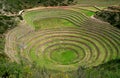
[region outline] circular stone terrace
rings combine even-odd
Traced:
[[[26,63],[30,64],[34,62],[39,66],[41,67],[45,67],[48,69],[52,70],[65,71],[69,71],[76,70],[79,66],[90,67],[96,66],[111,60],[120,58],[120,30],[106,23],[103,23],[87,17],[83,14],[79,12],[72,10],[68,9],[56,8],[44,8],[42,9],[25,12],[23,15],[24,20],[28,23],[26,25],[24,21],[21,26],[19,26],[10,31],[6,35],[6,40],[5,51],[8,56],[14,61],[18,62],[18,64],[20,60],[24,61]],[[56,20],[51,20],[54,19]]]

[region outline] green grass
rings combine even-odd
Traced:
[[[33,24],[36,30],[43,29],[55,28],[68,27],[74,27],[76,26],[72,23],[64,19],[54,18],[46,18],[48,19],[38,20],[34,21]]]
[[[77,58],[77,55],[74,51],[70,50],[62,49],[58,49],[60,50],[56,50],[52,52],[51,57],[52,59],[62,64],[69,64],[70,63]]]
[[[79,11],[85,14],[85,15],[89,17],[95,14],[96,13],[91,11],[85,10],[81,10]]]

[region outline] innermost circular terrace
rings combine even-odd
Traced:
[[[73,63],[75,59],[76,59],[80,56],[78,54],[75,50],[69,49],[57,49],[52,52],[51,53],[51,58],[58,63],[63,64],[63,65]]]

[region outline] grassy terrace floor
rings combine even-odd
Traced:
[[[35,27],[35,29],[39,30],[40,29],[46,29],[47,27],[47,29],[51,28],[55,28],[68,27],[74,27],[76,26],[72,23],[68,21],[63,19],[53,18],[45,18],[47,19],[39,20],[35,20],[33,23]]]
[[[62,27],[71,27],[77,25],[76,22],[82,23],[86,18],[85,16],[81,14],[79,17],[79,12],[74,11],[70,10],[65,11],[67,10],[63,9],[60,9],[58,10],[54,8],[52,9],[43,9],[41,12],[40,10],[32,11],[29,12],[29,11],[24,14],[23,16],[24,18],[27,22],[27,23],[36,28],[40,27],[42,28],[46,28],[46,29],[50,27],[53,28],[59,27],[57,28]],[[41,23],[42,25],[39,24]],[[51,25],[54,24],[53,26]],[[76,20],[77,19],[79,20]],[[73,21],[74,20],[76,21]]]

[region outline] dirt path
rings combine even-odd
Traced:
[[[57,6],[53,7],[49,6],[47,7],[43,7],[39,6],[41,7],[37,7],[29,9],[25,9],[25,11],[29,11],[42,9],[49,8],[59,8],[66,9],[70,7],[71,6]]]
[[[111,25],[107,22],[105,22],[101,20],[96,18],[93,16],[90,17],[90,18],[96,21],[102,23]]]

